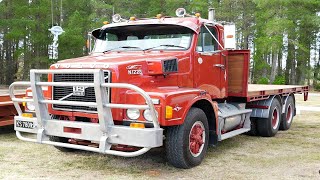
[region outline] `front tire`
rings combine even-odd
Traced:
[[[209,139],[209,128],[207,118],[205,114],[201,109],[192,107],[188,113],[183,125],[177,126],[168,127],[166,133],[166,143],[165,141],[166,153],[167,159],[169,163],[178,168],[183,168],[187,169],[199,165],[202,161],[207,151]]]
[[[276,135],[279,129],[280,124],[281,120],[281,107],[280,103],[278,99],[274,98],[271,105],[269,113],[269,117],[265,119],[261,119],[257,120],[258,124],[258,129],[259,135],[263,136],[264,137],[272,137]]]

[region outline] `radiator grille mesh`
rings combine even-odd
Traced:
[[[84,87],[84,95],[82,96],[72,94],[74,93],[74,87],[72,86],[66,86],[64,87],[53,87],[53,100],[58,100],[62,99],[66,101],[70,101],[91,102],[96,102],[94,88],[92,87]],[[94,79],[94,75],[89,73],[87,74],[55,74],[53,78],[54,83],[55,82],[87,82],[92,83]],[[53,104],[53,109],[67,110],[72,111],[85,111],[92,112],[97,111],[96,107],[82,106],[61,105]],[[109,73],[110,72],[106,71],[104,72],[105,82],[108,83],[110,78],[108,77]]]

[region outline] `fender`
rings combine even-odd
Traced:
[[[166,126],[179,125],[183,124],[189,111],[193,105],[201,100],[205,100],[205,101],[209,102],[212,107],[212,111],[215,115],[215,119],[218,119],[218,107],[217,103],[212,101],[210,95],[205,92],[205,91],[197,89],[196,91],[185,92],[180,94],[175,94],[175,96],[173,97],[168,96],[166,99],[167,104],[166,105],[172,106],[174,110],[178,113],[178,111],[182,111],[175,118],[166,120],[161,123],[161,125]],[[217,126],[217,120],[216,123],[216,128]]]
[[[162,126],[170,126],[179,125],[183,124],[188,112],[193,105],[197,102],[201,100],[205,100],[205,101],[209,102],[212,107],[212,112],[215,112],[215,119],[218,119],[218,107],[217,103],[211,100],[211,96],[204,91],[199,89],[191,88],[184,88],[174,87],[169,87],[145,88],[144,89],[148,95],[158,103],[154,104],[159,116],[159,124]],[[129,90],[124,95],[125,103],[130,104],[143,104],[146,102],[137,93]],[[166,107],[169,106],[172,108],[172,118],[168,119],[166,117]],[[138,121],[145,121],[141,115]],[[215,124],[217,128],[217,121],[216,121]],[[143,114],[141,110],[141,114]]]
[[[251,103],[247,105],[247,109],[248,108],[252,109],[252,112],[250,117],[263,118],[267,118],[269,117],[269,113],[272,102],[274,98],[278,98],[280,102],[280,105],[282,105],[282,98],[276,95],[274,96],[272,96],[265,100],[256,101]]]
[[[294,94],[288,94],[287,96],[283,96],[282,99],[283,104],[282,105],[282,114],[284,114],[286,110],[285,107],[286,109],[286,104],[289,97],[292,96],[293,97],[294,107],[294,117],[296,115],[296,111],[295,100]]]

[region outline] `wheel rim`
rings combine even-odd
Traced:
[[[292,120],[293,114],[292,107],[290,103],[287,108],[286,119],[287,123],[290,124]]]
[[[198,121],[194,123],[190,131],[189,136],[189,150],[192,155],[192,156],[196,157],[200,155],[202,153],[205,143],[205,129],[203,123],[200,121]]]
[[[272,115],[272,125],[273,129],[277,129],[279,122],[279,111],[277,107],[275,108],[274,109]]]

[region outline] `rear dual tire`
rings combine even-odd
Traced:
[[[257,122],[258,124],[259,119],[255,118],[250,118],[250,123],[251,121],[250,127],[250,131],[244,134],[251,136],[257,136],[259,135],[257,127]]]
[[[282,116],[282,119],[279,130],[286,130],[290,129],[293,119],[294,115],[294,111],[295,107],[294,100],[293,96],[289,96],[286,102],[285,107],[285,112]]]
[[[271,137],[275,136],[279,129],[281,121],[281,105],[278,99],[274,98],[271,105],[269,113],[269,117],[265,119],[261,119],[257,120],[257,127],[259,135],[265,137]]]

